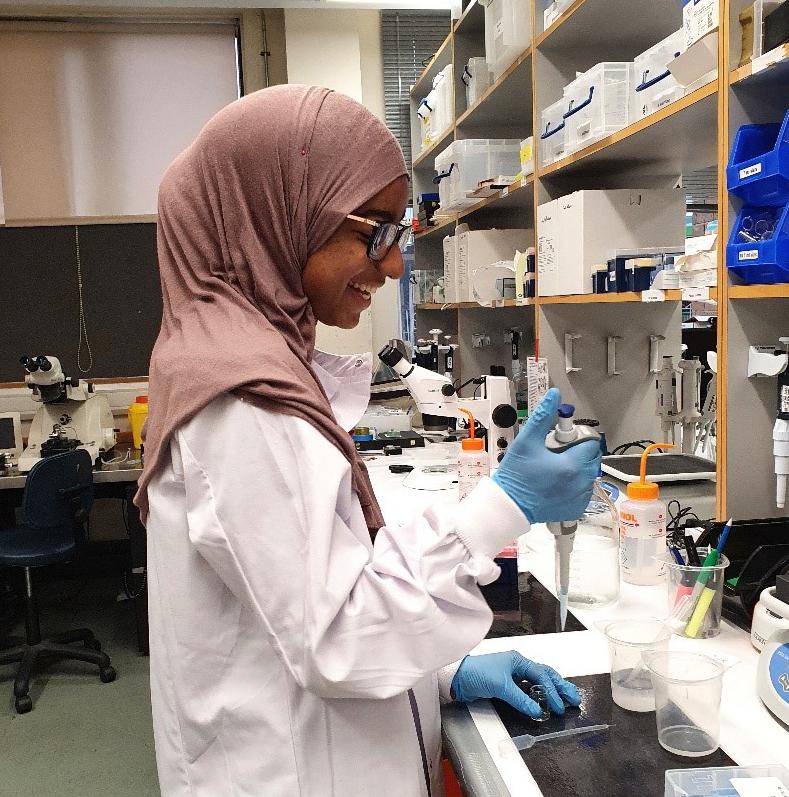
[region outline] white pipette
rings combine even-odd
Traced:
[[[500,753],[505,754],[512,751],[508,741],[511,741],[514,745],[516,750],[520,751],[529,749],[539,742],[551,740],[582,734],[602,731],[612,727],[608,724],[603,724],[566,729],[561,731],[544,734],[537,736],[529,734],[520,735],[509,740],[502,741],[500,745]]]
[[[559,560],[559,582],[560,628],[564,630],[566,622],[568,607],[570,561],[578,521],[563,521],[559,523],[553,522],[547,524],[549,530],[554,534]],[[546,447],[558,453],[588,440],[601,440],[600,435],[588,426],[575,425],[572,419],[576,408],[568,404],[561,404],[558,410],[558,419],[556,427],[546,438]]]

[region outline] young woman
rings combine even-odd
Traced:
[[[552,670],[512,653],[463,658],[488,631],[492,616],[477,587],[498,577],[492,556],[533,522],[576,518],[584,511],[597,470],[598,448],[588,443],[558,456],[543,447],[559,397],[553,390],[516,440],[493,480],[485,479],[458,508],[434,507],[401,528],[386,528],[366,472],[348,434],[368,405],[371,363],[368,356],[336,357],[314,349],[316,322],[352,329],[385,279],[399,279],[403,268],[400,248],[408,189],[406,167],[396,141],[381,122],[351,99],[316,87],[282,86],[252,94],[222,110],[168,170],[160,188],[158,245],[164,304],[162,328],[152,355],[146,465],[137,502],[147,512],[152,704],[161,793],[168,796],[406,797],[441,794],[439,688],[447,700],[500,696],[528,714],[537,709],[514,682],[525,677],[547,685],[555,712],[580,699],[575,688]]]

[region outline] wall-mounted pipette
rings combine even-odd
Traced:
[[[776,505],[778,509],[784,509],[786,500],[787,484],[789,477],[789,337],[782,337],[778,340],[784,349],[777,349],[773,346],[751,346],[749,350],[748,377],[777,377],[777,396],[776,419],[773,431],[774,470],[776,477]]]
[[[776,480],[776,506],[780,509],[784,509],[787,489],[787,480],[789,476],[789,368],[785,368],[778,376],[777,397],[777,415],[773,433],[773,446]],[[783,337],[779,340],[784,346],[787,354],[789,354],[789,338]]]
[[[573,549],[578,520],[546,524],[554,535],[559,559],[559,594],[561,631],[565,628],[569,587],[570,558]],[[558,411],[558,419],[555,429],[546,437],[546,447],[558,453],[588,440],[601,440],[600,435],[590,427],[573,424],[573,418],[575,407],[568,404],[561,404]]]

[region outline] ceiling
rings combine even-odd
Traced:
[[[132,2],[128,0],[15,0],[0,0],[0,14],[28,14],[32,12],[52,12],[60,10],[69,10],[88,9],[94,11],[104,10],[109,11],[118,10],[131,11],[147,9],[161,11],[168,9],[183,9],[190,8],[203,11],[210,9],[279,8],[314,8],[417,9],[451,9],[460,5],[460,0],[136,0]]]

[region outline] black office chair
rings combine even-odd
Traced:
[[[116,672],[90,629],[78,629],[59,634],[45,641],[41,637],[38,608],[33,586],[31,568],[69,561],[85,537],[85,526],[93,500],[92,457],[84,450],[76,450],[45,458],[34,465],[26,480],[23,503],[23,525],[10,528],[0,528],[0,565],[24,568],[26,607],[26,640],[20,644],[0,651],[0,664],[20,662],[14,684],[15,708],[21,714],[32,710],[32,701],[29,695],[29,683],[32,670],[38,659],[73,659],[98,665],[101,681],[106,683],[115,680]],[[72,643],[83,643],[81,648]]]

